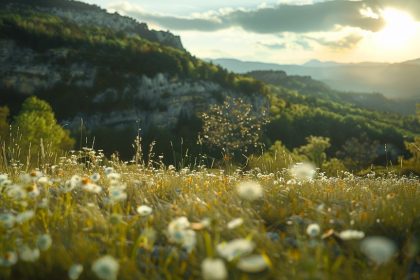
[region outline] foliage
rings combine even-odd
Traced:
[[[16,116],[12,125],[12,130],[19,134],[22,140],[21,143],[21,149],[26,153],[36,156],[41,152],[41,157],[44,153],[44,149],[49,147],[49,151],[55,153],[68,150],[74,145],[74,140],[70,138],[69,132],[63,129],[57,122],[51,107],[49,104],[35,97],[29,97],[22,105],[20,113]]]
[[[307,157],[289,151],[280,141],[276,141],[268,150],[268,151],[259,156],[252,155],[249,159],[248,166],[252,169],[258,168],[263,172],[269,173],[279,171],[283,169],[287,169],[295,163],[304,161]]]
[[[307,144],[296,149],[297,153],[305,155],[308,159],[318,167],[322,167],[327,158],[325,151],[331,146],[329,138],[325,137],[310,136],[306,138]]]
[[[4,107],[0,107],[0,144],[3,142],[7,142],[7,141],[9,134],[9,128],[10,126],[8,118],[10,112],[8,107],[6,106]]]
[[[420,225],[419,182],[417,178],[399,178],[390,173],[376,179],[373,175],[357,177],[349,173],[334,178],[318,177],[311,181],[297,183],[284,171],[268,174],[256,169],[226,174],[221,170],[209,170],[205,168],[175,170],[162,165],[149,166],[126,164],[115,159],[110,161],[92,149],[84,149],[28,173],[18,167],[5,174],[5,170],[0,166],[0,233],[0,279],[66,279],[69,271],[77,265],[83,267],[79,279],[99,279],[96,275],[116,279],[202,279],[202,264],[206,259],[217,258],[226,267],[227,279],[354,279],[362,275],[364,279],[414,279]],[[365,241],[357,239],[348,240],[340,234],[347,229],[356,230],[367,237],[382,236],[396,248],[381,265],[369,259],[361,246]],[[238,257],[224,259],[220,253],[225,243],[238,239],[252,245],[249,254],[260,256],[263,265],[261,271],[252,273],[242,270],[238,263],[247,257],[240,254],[240,248],[233,253]],[[260,186],[264,196],[252,202],[241,200],[236,190],[239,183],[251,181]],[[97,272],[98,260],[110,259],[111,265]],[[319,235],[308,233],[308,225],[317,225]],[[176,242],[186,236],[193,240],[188,245]]]
[[[353,137],[346,141],[338,154],[339,158],[343,159],[344,163],[348,169],[354,170],[361,169],[368,167],[373,164],[374,161],[377,157],[379,145],[378,141],[370,141],[366,134],[362,134],[359,138]]]
[[[267,121],[266,113],[263,108],[255,108],[250,104],[239,98],[232,98],[228,97],[222,104],[216,104],[210,105],[209,111],[202,113],[203,129],[202,133],[204,142],[213,147],[221,149],[230,156],[237,152],[246,153],[250,147],[256,148],[261,144],[262,128]]]

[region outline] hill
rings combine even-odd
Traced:
[[[398,99],[414,99],[418,101],[420,98],[420,82],[417,78],[420,74],[420,67],[419,60],[390,64],[392,63],[371,63],[367,62],[363,63],[344,64],[332,62],[311,61],[302,65],[287,65],[253,62],[248,62],[232,59],[215,59],[211,61],[236,73],[244,73],[259,70],[267,70],[284,71],[291,75],[310,76],[314,79],[324,82],[333,89],[344,91],[372,93],[383,93],[387,98]]]
[[[413,100],[400,100],[390,99],[379,93],[370,93],[348,92],[338,91],[333,89],[325,83],[313,79],[309,76],[287,75],[287,73],[283,71],[253,71],[246,74],[252,77],[269,84],[280,86],[291,90],[295,90],[309,97],[311,96],[321,98],[332,101],[356,106],[362,108],[386,112],[399,113],[405,115],[414,114],[416,109],[415,102],[413,104]],[[317,62],[309,62],[313,65]]]
[[[235,74],[215,65],[196,58],[177,44],[171,44],[157,36],[150,38],[156,32],[145,29],[145,25],[128,18],[106,12],[95,6],[73,1],[57,0],[56,1],[3,1],[0,17],[0,105],[10,106],[13,116],[18,111],[21,103],[27,96],[35,95],[51,104],[61,124],[70,129],[81,146],[93,142],[97,148],[103,149],[108,153],[119,151],[121,156],[127,159],[133,154],[132,141],[139,132],[143,138],[145,147],[157,139],[156,154],[174,155],[186,150],[196,155],[204,149],[196,142],[202,127],[201,113],[208,111],[209,105],[219,103],[228,97],[240,97],[256,109],[267,108],[271,113],[269,126],[264,130],[263,141],[268,147],[280,138],[291,149],[303,144],[308,135],[330,136],[332,145],[329,154],[333,157],[348,140],[364,133],[373,141],[389,145],[394,157],[406,154],[404,141],[413,137],[418,131],[414,116],[403,116],[364,109],[349,103],[339,103],[332,97],[308,97],[309,89],[287,86],[296,82],[295,77],[281,81],[282,86],[270,86],[249,76]],[[177,37],[168,33],[168,38],[175,42]],[[220,157],[221,153],[217,150],[211,156]],[[92,12],[99,15],[92,18]]]

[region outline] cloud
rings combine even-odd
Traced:
[[[258,42],[257,44],[264,47],[268,49],[275,50],[280,50],[288,48],[288,45],[285,43],[268,43]]]
[[[357,46],[360,41],[364,38],[363,36],[359,34],[354,33],[345,36],[337,40],[334,40],[322,38],[306,37],[310,40],[312,40],[316,42],[321,45],[325,46],[333,50],[338,51],[352,49]]]
[[[366,8],[366,1],[331,0],[331,1],[297,5],[285,4],[270,7],[262,6],[254,10],[232,9],[209,12],[201,14],[195,14],[189,17],[178,17],[148,13],[140,9],[128,9],[124,3],[114,4],[108,8],[110,8],[143,21],[149,22],[171,30],[184,30],[213,31],[225,29],[233,27],[239,27],[249,32],[264,34],[287,32],[302,33],[333,30],[337,25],[342,26],[347,26],[358,27],[365,30],[374,31],[380,30],[384,25],[384,21],[379,18],[368,17],[360,12],[363,8]],[[372,4],[370,9],[376,9],[376,6]]]

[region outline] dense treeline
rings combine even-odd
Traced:
[[[68,54],[56,61],[64,67],[76,62],[94,64],[98,69],[93,88],[70,86],[64,81],[50,89],[34,93],[51,104],[59,120],[71,116],[76,112],[108,111],[122,109],[132,101],[126,96],[92,107],[92,101],[97,93],[109,88],[123,89],[130,81],[125,74],[153,76],[161,72],[175,80],[203,80],[215,82],[224,88],[245,95],[262,94],[268,98],[270,103],[268,124],[262,129],[261,147],[249,147],[245,156],[262,154],[266,150],[265,158],[269,158],[278,150],[292,158],[315,158],[312,151],[322,149],[322,155],[319,167],[334,170],[331,166],[340,166],[344,163],[349,170],[365,168],[372,162],[384,165],[397,161],[399,156],[408,157],[407,145],[420,131],[417,119],[413,116],[403,116],[364,109],[340,100],[320,84],[308,78],[286,77],[277,86],[269,86],[253,77],[237,75],[219,67],[201,60],[184,51],[149,41],[141,37],[94,26],[83,28],[57,17],[37,12],[24,10],[17,12],[0,12],[0,39],[9,39],[26,48],[30,48],[44,54],[53,49],[67,48]],[[207,154],[211,160],[225,160],[225,147],[209,147],[201,139],[205,120],[200,113],[190,115],[181,112],[174,128],[151,127],[142,131],[144,151],[156,140],[153,152],[157,155],[163,154],[167,163],[178,163],[182,160],[183,165],[193,162],[201,155]],[[73,131],[74,138],[83,140],[77,146],[82,147],[86,138],[95,139],[95,145],[109,153],[119,151],[122,157],[127,159],[133,154],[132,143],[137,134],[137,125],[118,130],[107,128],[91,130],[82,127],[80,131]],[[25,96],[3,87],[1,104],[10,106],[12,115],[16,115]],[[134,105],[143,111],[164,110],[164,102],[152,105],[141,101]],[[246,158],[240,154],[235,159],[244,164]],[[220,102],[226,97],[220,92]]]

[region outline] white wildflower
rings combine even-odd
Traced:
[[[228,229],[234,229],[242,225],[244,221],[242,218],[237,218],[233,220],[228,223],[227,226]]]
[[[18,257],[17,253],[12,251],[9,251],[0,256],[0,266],[5,267],[10,267],[17,263],[18,259]]]
[[[203,261],[201,265],[202,275],[204,280],[222,280],[227,279],[228,274],[227,271],[226,267],[222,259],[212,259],[208,258]]]
[[[92,265],[92,270],[96,275],[99,278],[105,280],[116,280],[117,278],[119,267],[119,263],[111,256],[107,255],[100,258],[95,261]]]
[[[265,270],[269,267],[269,264],[266,258],[260,255],[252,255],[243,258],[239,260],[237,264],[237,268],[245,272],[250,273],[256,273],[261,272]]]
[[[263,195],[263,190],[260,184],[256,182],[250,181],[245,181],[247,182],[242,182],[237,186],[237,190],[238,194],[241,198],[245,200],[252,201],[261,198]]]
[[[117,189],[110,189],[109,192],[109,197],[111,204],[118,202],[123,201],[127,199],[127,195],[123,190]]]
[[[27,197],[27,193],[25,189],[20,185],[9,185],[6,190],[7,196],[15,200],[22,200],[26,198]]]
[[[339,237],[343,240],[361,239],[362,239],[365,237],[365,233],[361,231],[353,230],[345,230],[339,233]]]
[[[86,183],[88,184],[84,184],[83,183],[82,188],[85,192],[97,194],[101,192],[102,191],[102,187],[99,186],[93,183]]]
[[[196,235],[194,231],[190,229],[190,223],[186,217],[180,217],[170,222],[168,226],[168,230],[169,238],[171,241],[180,245],[188,251],[192,250],[196,243]]]
[[[222,243],[217,245],[217,250],[218,254],[224,258],[229,261],[231,261],[239,257],[250,254],[254,249],[255,248],[255,244],[251,241],[246,239],[236,239],[226,243]]]
[[[105,175],[106,175],[110,174],[114,172],[114,169],[111,167],[106,167],[104,170]]]
[[[370,237],[364,239],[361,243],[361,251],[370,259],[377,264],[383,264],[388,262],[392,257],[395,253],[397,248],[393,242],[387,238],[378,236]]]
[[[151,207],[144,205],[137,207],[137,213],[141,216],[147,216],[151,214],[153,210],[152,209]]]
[[[121,176],[119,173],[112,172],[112,173],[107,174],[107,178],[112,181],[116,181],[120,180]]]
[[[19,249],[19,253],[20,259],[26,262],[33,262],[37,260],[40,256],[40,252],[38,248],[31,249],[31,248],[26,245],[24,245]]]
[[[0,214],[0,225],[5,228],[12,228],[14,225],[16,221],[16,219],[14,215],[13,214],[5,213],[4,214]]]
[[[92,181],[93,182],[95,183],[99,181],[101,177],[100,174],[96,173],[95,173],[91,175],[90,178]]]
[[[33,210],[28,210],[18,214],[16,217],[16,221],[18,224],[22,224],[30,220],[34,217],[35,214]]]
[[[297,163],[290,168],[290,172],[293,178],[299,181],[311,181],[314,177],[316,173],[316,170],[314,165],[310,163]]]
[[[37,241],[37,246],[41,251],[45,251],[47,250],[51,247],[52,243],[52,239],[50,235],[48,234],[45,234],[38,236]]]
[[[308,226],[306,230],[306,233],[311,237],[315,237],[319,235],[321,230],[320,231],[320,226],[317,224],[314,223],[309,225]]]
[[[73,280],[77,280],[79,278],[83,271],[83,266],[80,264],[74,264],[69,268],[68,275],[69,279]]]

